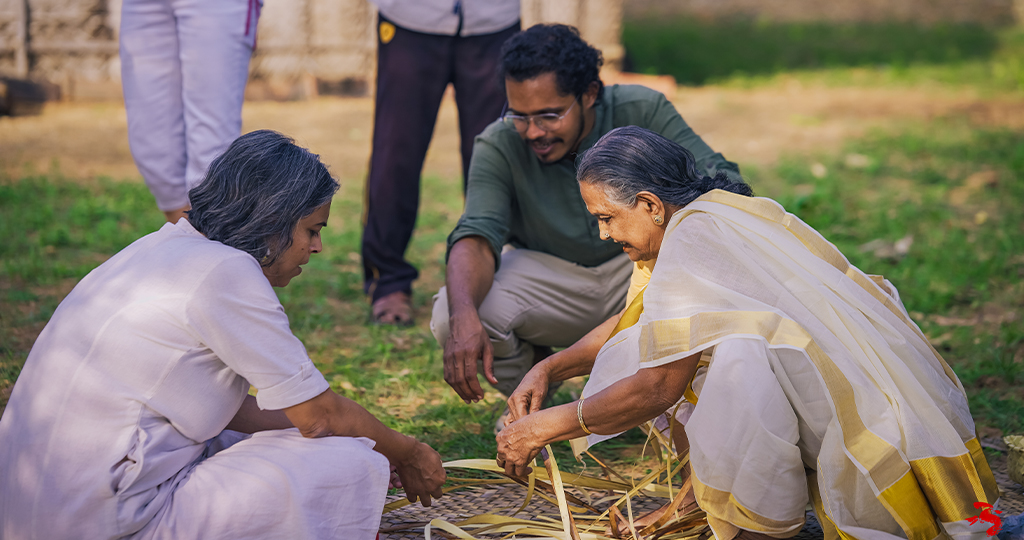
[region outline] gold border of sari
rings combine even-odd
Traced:
[[[994,504],[999,492],[994,489],[994,480],[982,454],[975,457],[971,446],[980,448],[975,438],[964,443],[965,453],[954,457],[933,457],[908,461],[898,449],[869,430],[857,412],[853,387],[834,363],[797,323],[772,312],[718,312],[701,314],[685,319],[656,321],[641,328],[641,347],[647,349],[642,357],[657,358],[690,354],[725,336],[746,335],[763,337],[771,346],[798,348],[806,353],[821,375],[833,403],[845,446],[850,454],[867,472],[867,476],[880,494],[878,498],[904,530],[910,540],[930,540],[941,534],[934,518],[946,522],[960,521],[977,514],[972,503],[983,500]],[[717,498],[707,501],[700,499],[704,510],[724,515],[729,512]]]
[[[805,521],[804,515],[792,520],[785,521],[775,520],[761,515],[743,506],[734,496],[731,492],[721,490],[708,486],[699,480],[696,474],[691,474],[691,479],[696,499],[701,502],[700,508],[710,516],[729,523],[734,526],[764,533],[780,538],[784,538],[798,534]]]
[[[630,305],[625,308],[619,320],[606,341],[606,343],[612,340],[615,335],[639,322],[640,315],[643,313],[643,297],[647,287],[643,287],[634,298]]]
[[[653,321],[644,325],[640,334],[641,363],[688,355],[728,336],[745,335],[763,337],[770,346],[796,348],[805,352],[821,375],[833,405],[847,451],[867,472],[867,477],[879,494],[878,498],[911,540],[932,540],[941,534],[936,518],[944,522],[960,521],[977,514],[972,504],[979,500],[994,503],[998,496],[995,480],[975,438],[964,442],[965,453],[954,457],[932,457],[910,461],[895,447],[869,430],[858,414],[852,384],[799,323],[771,312],[734,312],[700,313],[688,318]],[[957,377],[919,329],[880,287],[881,276],[869,276],[850,264],[838,250],[818,233],[771,200],[745,197],[718,190],[704,195],[696,201],[725,204],[781,225],[819,258],[843,273],[882,304],[927,344],[949,379],[965,394]],[[750,513],[738,510],[734,498],[716,494],[702,503],[712,505],[705,511],[718,514],[733,512],[742,517]],[[613,334],[637,322],[643,310],[642,292],[624,313]],[[676,225],[689,214],[702,211],[684,209]],[[853,539],[852,535],[837,529],[837,534],[844,539]],[[822,515],[832,524],[831,517],[822,509]],[[709,495],[717,491],[705,486]]]

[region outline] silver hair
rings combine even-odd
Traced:
[[[188,213],[189,222],[200,232],[209,238],[249,253],[263,266],[270,266],[292,243],[293,231],[299,220],[311,214],[319,207],[330,202],[339,185],[316,155],[294,144],[292,139],[271,130],[259,130],[244,135],[235,140],[226,151],[211,163],[203,182],[188,192],[192,208]]]
[[[626,126],[611,130],[582,156],[577,172],[578,182],[602,186],[610,203],[629,208],[637,205],[637,195],[644,191],[652,193],[668,204],[682,207],[715,188],[749,196],[753,194],[747,183],[733,181],[722,170],[713,176],[707,176],[698,171],[694,157],[686,148],[654,132],[635,126]]]

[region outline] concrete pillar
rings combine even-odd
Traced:
[[[577,27],[585,40],[602,51],[606,66],[612,69],[620,69],[623,56],[623,48],[621,44],[621,23],[623,11],[623,0],[521,0],[522,24],[524,29],[538,23],[561,23]]]
[[[29,11],[28,0],[14,0],[15,25],[14,40],[14,49],[15,63],[14,70],[16,76],[23,78],[27,77],[29,72],[28,51],[28,23]]]

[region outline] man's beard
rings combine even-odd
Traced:
[[[570,156],[575,156],[582,141],[582,134],[585,128],[585,115],[581,113],[578,120],[576,133],[572,138],[572,144],[565,144],[568,148],[565,154],[556,160],[545,161],[542,157],[541,161],[547,163],[555,163]],[[527,144],[532,147],[539,146],[555,145],[559,143],[565,143],[565,139],[558,137],[544,137],[527,140]]]

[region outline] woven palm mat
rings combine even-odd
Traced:
[[[397,509],[382,516],[380,540],[424,539],[424,526],[431,520],[438,518],[454,523],[476,515],[487,513],[510,516],[521,506],[526,494],[525,488],[515,484],[503,484],[494,486],[470,488],[450,493],[433,503],[430,508],[424,508],[418,503]],[[1002,495],[999,508],[1007,515],[1024,514],[1024,488],[1008,478],[1006,458],[1004,454],[998,458],[989,460]],[[560,519],[557,507],[538,497],[534,497],[531,503],[516,516],[532,520],[541,514],[556,520]],[[669,501],[664,498],[638,496],[632,499],[634,517],[655,510]],[[808,512],[806,525],[794,540],[821,540],[823,536],[822,529],[812,513]],[[402,499],[400,495],[388,496],[387,502]],[[435,534],[439,538],[446,538],[443,534]],[[500,538],[500,534],[492,538]]]

